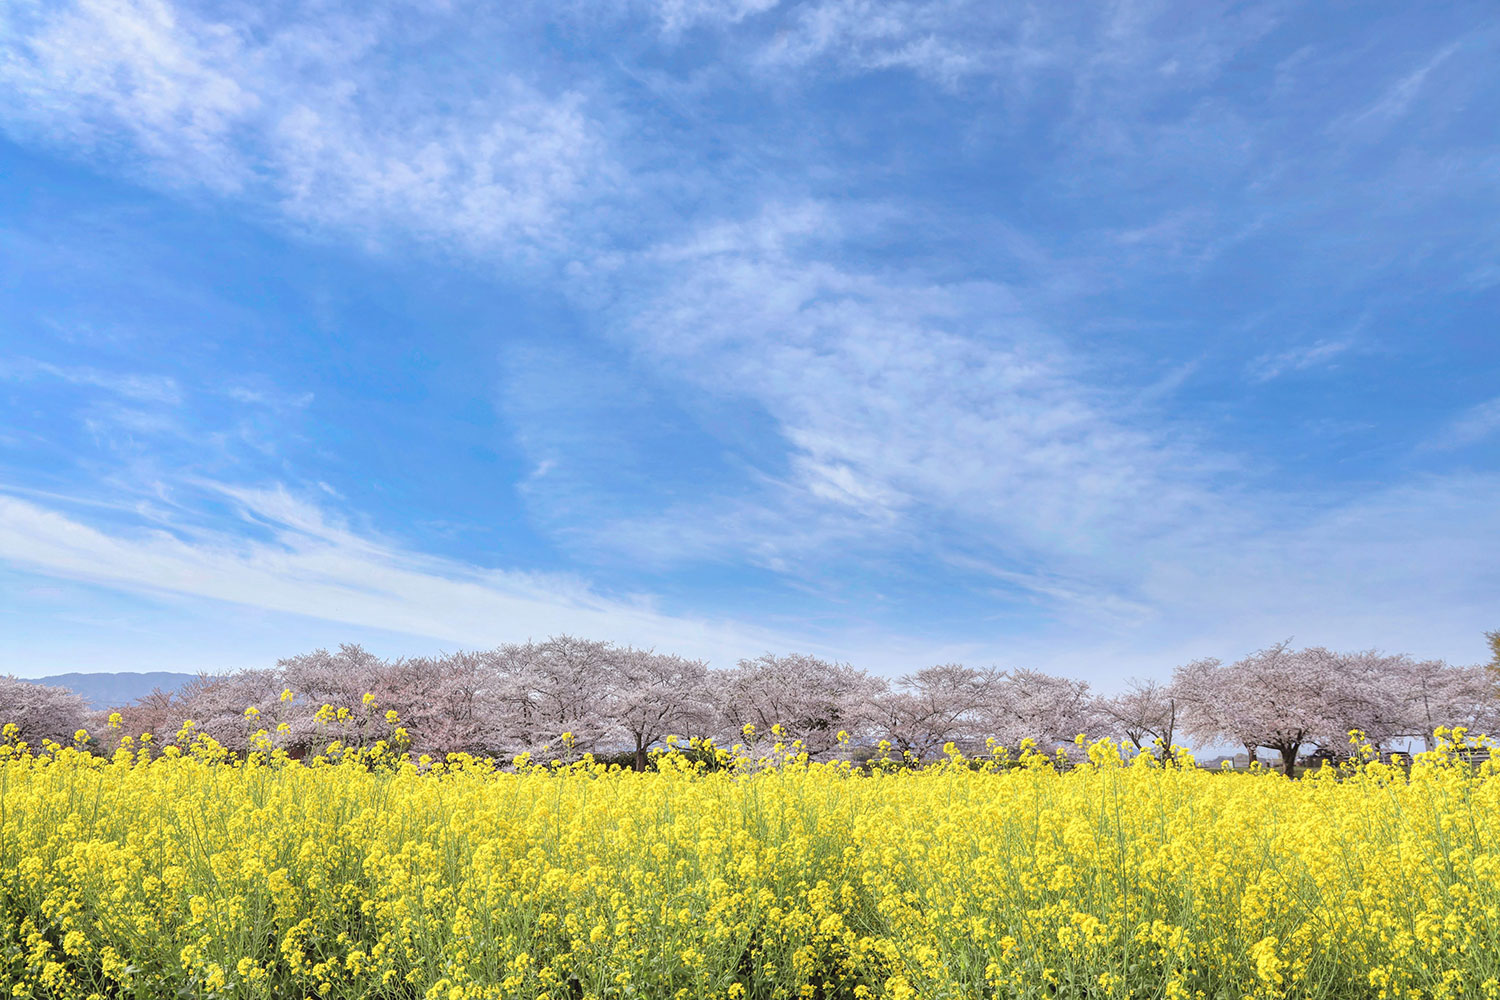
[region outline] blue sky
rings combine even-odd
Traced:
[[[390,655],[496,644],[565,631],[730,661],[767,650],[815,650],[889,675],[950,659],[1071,672],[1105,688],[1201,656],[1234,657],[1279,639],[1478,661],[1500,614],[1500,31],[1492,4],[1021,4],[828,0],[312,4],[17,0],[0,9],[0,668],[31,676],[71,670],[236,668],[351,639]]]

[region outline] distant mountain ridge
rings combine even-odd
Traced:
[[[148,672],[88,673],[68,673],[39,678],[29,679],[34,683],[66,688],[83,697],[97,710],[120,707],[159,689],[169,692],[177,690],[194,678],[195,674],[160,671]]]

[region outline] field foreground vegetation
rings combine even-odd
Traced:
[[[918,770],[799,762],[714,768],[674,751],[645,774],[583,762],[504,769],[469,757],[418,763],[384,749],[342,749],[299,763],[278,752],[236,761],[206,738],[158,749],[128,741],[109,758],[75,748],[0,746],[0,973],[14,997],[654,998],[891,997],[1500,997],[1500,780],[1494,765],[1465,762],[1461,734],[1403,768],[1366,759],[1293,781],[1271,772],[1218,773],[1142,755],[1126,762],[1108,740],[1089,746],[1089,763],[1063,771],[1042,754],[979,762],[958,758]]]

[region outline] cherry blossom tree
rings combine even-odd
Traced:
[[[785,743],[800,740],[810,757],[820,760],[838,751],[840,731],[855,738],[870,735],[873,700],[887,687],[884,681],[846,663],[826,661],[808,654],[767,655],[739,661],[737,666],[716,676],[715,698],[725,737],[736,740],[746,725],[754,725],[758,739],[765,740],[777,724],[786,732]]]
[[[1383,685],[1385,696],[1393,703],[1396,721],[1391,735],[1422,739],[1426,749],[1433,749],[1436,728],[1462,726],[1476,732],[1500,733],[1500,700],[1493,675],[1484,665],[1454,666],[1439,660],[1418,661],[1408,657],[1396,657],[1390,666]]]
[[[1151,679],[1132,679],[1125,690],[1118,695],[1098,702],[1099,716],[1137,747],[1146,748],[1152,743],[1159,743],[1164,752],[1169,752],[1176,739],[1179,713],[1177,690],[1172,685]]]
[[[707,662],[628,647],[618,659],[618,669],[609,676],[608,713],[611,723],[634,748],[634,766],[637,771],[645,771],[647,749],[669,735],[690,737],[708,735],[714,715],[708,689]]]
[[[1422,739],[1430,749],[1436,727],[1464,726],[1477,731],[1491,728],[1497,720],[1497,702],[1493,686],[1483,667],[1456,667],[1439,660],[1418,660],[1406,654],[1388,654],[1373,650],[1338,652],[1314,646],[1293,654],[1305,677],[1316,678],[1316,698],[1307,707],[1308,712],[1320,712],[1325,720],[1319,737],[1311,740],[1339,755],[1347,751],[1349,733],[1357,731],[1374,747],[1381,748],[1398,739]]]
[[[985,709],[985,731],[1004,745],[1015,748],[1025,739],[1034,740],[1040,747],[1050,750],[1071,742],[1080,733],[1086,734],[1099,728],[1100,722],[1087,682],[1052,675],[1029,669],[1007,671],[1004,682],[998,686],[996,697],[988,702]]]
[[[1046,750],[1070,743],[1077,733],[1119,732],[1139,747],[1157,739],[1169,747],[1181,732],[1205,742],[1228,742],[1277,752],[1289,770],[1303,748],[1315,745],[1346,753],[1349,730],[1361,730],[1376,747],[1398,739],[1427,739],[1438,726],[1464,726],[1477,731],[1500,730],[1500,702],[1490,670],[1371,651],[1343,652],[1278,643],[1227,666],[1212,658],[1177,667],[1171,682],[1134,681],[1115,698],[1095,699],[1084,682],[1030,670],[976,669],[953,663],[930,666],[889,684],[849,665],[804,654],[766,655],[713,671],[702,661],[565,635],[488,650],[384,661],[356,644],[281,659],[274,668],[198,677],[173,695],[158,691],[121,709],[124,733],[151,732],[168,739],[185,721],[239,753],[260,728],[291,753],[315,752],[328,742],[365,743],[391,735],[398,719],[415,751],[437,754],[458,750],[489,756],[556,746],[565,733],[573,753],[627,747],[643,769],[647,750],[669,734],[725,736],[735,743],[746,725],[754,725],[758,743],[799,741],[813,758],[836,754],[841,730],[860,743],[884,737],[917,759],[931,758],[950,740],[968,748],[990,735],[1011,747],[1030,737]],[[10,713],[29,737],[67,738],[90,719],[86,706],[70,693],[6,677],[0,680],[0,714]]]
[[[545,642],[505,645],[492,656],[499,672],[498,717],[508,736],[524,749],[533,750],[546,746],[555,748],[563,737],[580,753],[598,750],[612,728],[606,712],[614,676],[620,672],[627,653],[611,643],[562,635],[549,638]]]
[[[184,709],[182,699],[176,691],[166,691],[158,687],[149,693],[129,703],[112,708],[110,714],[117,713],[121,715],[119,734],[137,738],[144,734],[153,735],[175,733],[184,720],[191,717]]]
[[[465,752],[483,756],[501,753],[506,747],[505,718],[501,700],[502,680],[493,653],[460,652],[435,656],[399,659],[384,665],[375,678],[370,692],[373,696],[372,714],[382,721],[386,712],[395,711],[400,726],[407,731],[411,751],[439,755],[450,752]]]
[[[38,684],[8,675],[0,677],[0,725],[15,724],[22,739],[34,745],[48,739],[61,743],[70,743],[79,729],[85,728],[91,716],[90,708],[82,697],[65,688]]]
[[[981,669],[950,663],[928,667],[900,678],[894,688],[878,693],[872,704],[878,728],[898,751],[920,760],[934,757],[949,741],[972,749],[985,738],[984,723],[1006,680],[1006,674],[996,668]]]
[[[232,751],[243,752],[249,748],[251,734],[263,728],[274,729],[276,720],[287,714],[268,710],[280,707],[281,671],[272,669],[248,669],[229,674],[201,674],[183,686],[165,703],[156,728],[149,730],[165,741],[190,720],[194,731],[209,736]]]
[[[1394,697],[1387,679],[1401,674],[1402,661],[1410,658],[1387,655],[1375,650],[1336,651],[1321,647],[1310,647],[1293,654],[1308,676],[1316,679],[1319,697],[1313,708],[1322,712],[1325,719],[1321,734],[1311,741],[1341,758],[1351,752],[1351,734],[1360,733],[1365,741],[1378,749],[1403,732],[1406,715],[1400,697]]]
[[[280,715],[276,723],[286,722],[288,730],[283,738],[294,753],[316,753],[335,740],[351,745],[366,745],[384,737],[390,730],[383,717],[386,706],[380,705],[380,694],[389,694],[393,688],[381,684],[391,673],[394,665],[356,644],[341,644],[335,653],[323,648],[278,661],[279,690],[292,692],[290,703],[272,702],[270,715]],[[318,716],[325,704],[336,712],[332,720]]]
[[[314,711],[325,704],[335,707],[352,707],[361,703],[364,694],[373,690],[389,664],[357,644],[341,644],[337,652],[331,653],[325,648],[279,660],[277,665],[284,688],[291,690],[299,703],[311,706]]]
[[[1351,687],[1341,669],[1347,659],[1320,648],[1293,650],[1285,640],[1226,666],[1213,659],[1178,668],[1173,680],[1186,708],[1185,731],[1206,742],[1231,742],[1246,746],[1252,753],[1259,747],[1279,753],[1285,773],[1293,774],[1297,756],[1304,746],[1317,745],[1341,749],[1347,742],[1346,724],[1361,711],[1352,705]]]

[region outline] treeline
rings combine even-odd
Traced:
[[[638,768],[669,735],[712,737],[721,747],[741,743],[754,755],[778,742],[820,760],[889,743],[892,754],[922,761],[938,755],[949,741],[972,751],[990,740],[1015,749],[1026,739],[1049,751],[1071,743],[1076,735],[1112,736],[1148,750],[1190,741],[1273,752],[1288,766],[1312,747],[1347,753],[1351,729],[1379,748],[1408,740],[1430,740],[1438,727],[1462,726],[1476,732],[1500,729],[1500,707],[1491,670],[1407,656],[1273,645],[1230,664],[1205,659],[1176,668],[1170,681],[1133,681],[1118,696],[1097,697],[1083,681],[1031,671],[938,664],[890,681],[843,663],[801,654],[766,655],[714,670],[701,660],[566,636],[482,651],[386,660],[352,644],[283,659],[273,668],[201,676],[173,694],[158,692],[105,713],[93,712],[74,694],[12,678],[0,679],[0,722],[14,723],[19,739],[69,741],[84,728],[100,746],[113,734],[151,734],[166,743],[186,722],[238,753],[268,742],[295,755],[320,752],[332,739],[361,743],[397,739],[417,754],[460,752],[506,758],[522,753],[630,755]]]

